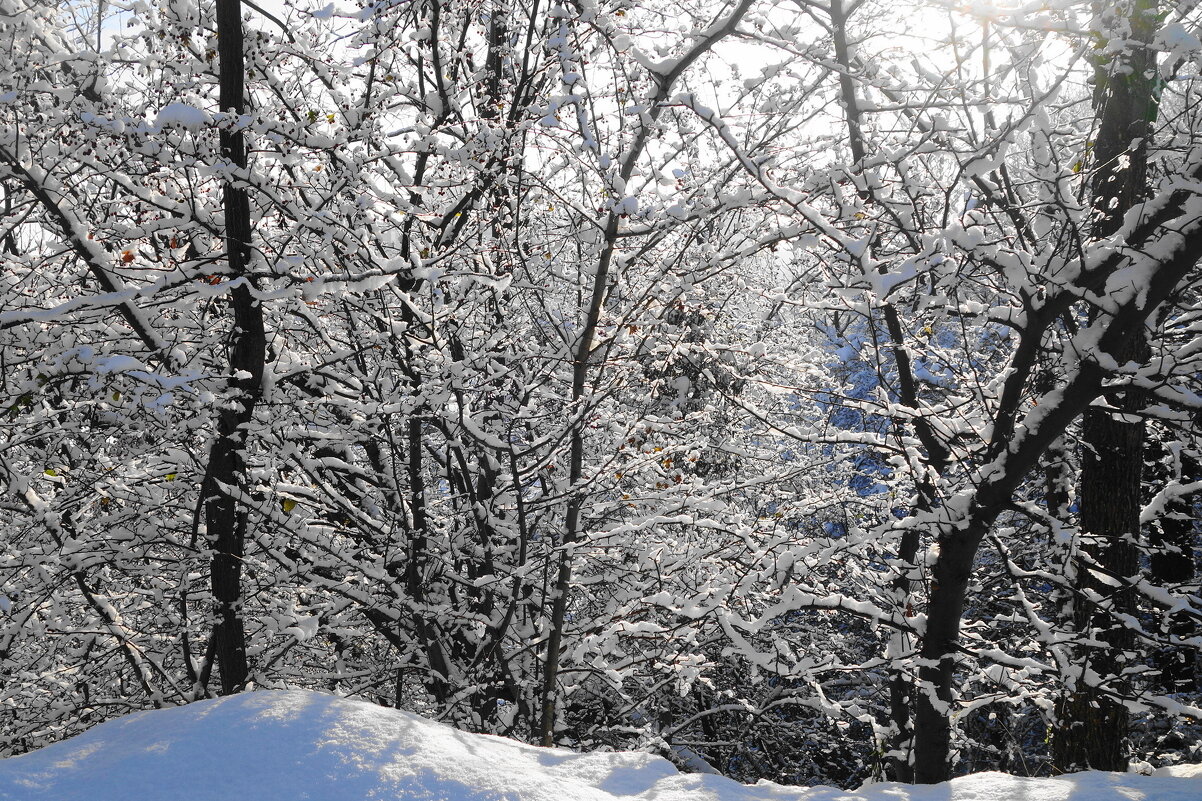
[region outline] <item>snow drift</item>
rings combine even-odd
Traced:
[[[679,773],[667,760],[640,753],[579,753],[538,748],[495,737],[467,734],[417,716],[357,701],[307,691],[262,691],[136,715],[100,725],[73,739],[0,762],[0,798],[4,801],[286,801],[787,801],[1147,801],[1197,801],[1202,798],[1202,774],[1192,777],[1087,773],[1056,779],[1024,779],[995,773],[979,774],[929,788],[880,783],[852,792],[826,787],[799,788],[763,783],[749,787],[717,776]]]

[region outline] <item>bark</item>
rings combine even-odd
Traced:
[[[1148,140],[1156,113],[1155,56],[1148,46],[1156,27],[1157,0],[1135,0],[1129,6],[1104,10],[1100,22],[1119,37],[1129,24],[1128,45],[1120,54],[1097,64],[1094,104],[1098,115],[1098,131],[1094,151],[1097,167],[1091,183],[1095,238],[1105,238],[1120,230],[1125,214],[1146,196]],[[1143,404],[1138,392],[1129,391],[1105,396],[1109,409],[1094,405],[1085,411],[1082,426],[1082,466],[1080,480],[1080,526],[1087,538],[1082,548],[1086,562],[1095,561],[1111,576],[1134,577],[1138,569],[1138,537],[1145,424],[1138,416]],[[1053,738],[1053,765],[1064,771],[1087,769],[1126,771],[1128,762],[1123,750],[1130,719],[1126,707],[1101,688],[1085,682],[1084,675],[1065,689]],[[1097,593],[1105,602],[1098,604],[1079,597],[1073,608],[1071,626],[1084,637],[1104,643],[1100,648],[1082,649],[1080,663],[1103,677],[1120,676],[1134,639],[1111,613],[1133,613],[1135,596],[1128,587],[1116,588],[1083,565],[1078,572],[1079,588]],[[1119,364],[1145,361],[1149,354],[1143,326],[1129,331],[1112,353]]]
[[[837,63],[840,68],[839,74],[840,92],[845,114],[845,120],[848,127],[848,143],[854,164],[859,165],[865,157],[861,116],[853,77],[849,43],[847,34],[848,12],[844,7],[842,0],[831,0],[830,7],[832,38]]]
[[[894,782],[914,782],[913,767],[910,763],[910,756],[913,750],[913,729],[911,723],[915,689],[913,679],[902,670],[894,669],[889,681],[889,706],[892,735],[887,743],[886,764],[886,777]],[[903,608],[909,608],[914,589],[910,574],[915,563],[920,545],[920,535],[917,529],[911,528],[904,531],[898,555],[899,574],[894,583],[895,593]],[[901,657],[901,652],[909,647],[912,638],[901,632],[891,632],[890,637],[896,657]]]
[[[964,604],[977,549],[996,512],[966,529],[941,536],[939,540],[939,557],[932,570],[926,629],[923,635],[915,705],[913,782],[921,783],[939,783],[947,780],[951,773],[950,753],[951,713],[954,703],[954,671]]]
[[[916,697],[913,676],[899,667],[894,667],[889,682],[889,708],[891,731],[886,744],[886,774],[889,779],[902,782],[915,781],[914,767],[911,762],[914,746],[914,730],[912,722]],[[848,134],[848,145],[855,171],[859,173],[866,155],[863,127],[863,117],[856,93],[850,44],[847,28],[850,16],[860,6],[856,3],[846,8],[842,0],[831,0],[829,10],[831,21],[832,42],[839,71],[840,92]],[[919,407],[918,384],[915,380],[909,351],[905,348],[905,336],[897,310],[892,304],[886,304],[881,311],[888,336],[887,345],[896,363],[898,376],[897,395],[905,405],[915,409]],[[897,555],[898,575],[892,584],[898,608],[912,609],[915,581],[913,575],[921,541],[921,532],[912,526],[903,532]],[[947,468],[949,451],[937,438],[927,421],[917,417],[913,423],[914,430],[926,450],[928,463],[939,474]],[[930,480],[924,477],[918,483],[913,510],[920,514],[932,511],[935,489]],[[898,660],[913,647],[911,637],[901,632],[892,632],[888,652]],[[872,191],[864,190],[858,194],[868,204],[876,201]],[[906,431],[898,431],[900,439]]]
[[[242,568],[247,526],[247,513],[225,488],[245,488],[246,482],[245,452],[250,421],[261,393],[266,354],[266,338],[262,307],[254,295],[255,282],[250,272],[252,230],[249,199],[240,177],[247,165],[245,141],[241,129],[222,129],[220,136],[221,157],[230,171],[223,189],[225,220],[225,243],[229,273],[235,285],[229,298],[234,320],[229,342],[232,397],[218,413],[215,439],[210,450],[207,473],[202,488],[206,529],[212,552],[210,567],[211,585],[218,618],[213,634],[213,654],[219,671],[222,695],[242,690],[249,676],[245,629],[242,616]],[[217,0],[217,19],[219,46],[219,101],[222,111],[245,114],[243,38],[240,0]]]
[[[1086,411],[1082,433],[1084,447],[1080,495],[1082,529],[1093,538],[1081,549],[1111,575],[1133,577],[1138,570],[1138,548],[1136,542],[1139,526],[1141,472],[1144,429],[1143,423],[1123,422],[1095,408]],[[1058,712],[1058,726],[1053,738],[1053,764],[1062,771],[1089,769],[1125,771],[1128,763],[1123,748],[1129,724],[1128,708],[1101,688],[1085,683],[1082,675],[1074,686],[1067,687]],[[1081,648],[1079,665],[1104,677],[1121,675],[1134,636],[1110,612],[1133,613],[1135,601],[1132,589],[1115,587],[1098,579],[1096,573],[1083,564],[1078,571],[1079,587],[1094,592],[1108,602],[1106,606],[1077,597],[1070,624],[1081,636],[1104,644],[1098,648]],[[1125,398],[1124,406],[1134,406],[1138,401]]]

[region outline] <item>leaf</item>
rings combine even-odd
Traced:
[[[285,513],[290,513],[296,507],[297,503],[295,500],[287,498],[282,499],[281,506]]]
[[[48,468],[44,470],[44,475],[51,477],[58,477],[58,472],[53,468]]]
[[[16,400],[7,410],[9,417],[14,418],[21,410],[32,406],[32,395],[29,393],[25,393]]]
[[[164,478],[165,481],[174,481],[177,477],[177,473],[172,472],[165,475]]]

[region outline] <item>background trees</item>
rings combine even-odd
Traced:
[[[276,9],[249,3],[136,5],[121,31],[51,4],[13,3],[2,19],[3,335],[3,684],[5,743],[14,752],[117,712],[261,686],[296,684],[355,694],[536,743],[660,749],[688,767],[748,778],[852,783],[873,772],[934,782],[961,765],[1032,771],[1102,763],[1076,749],[1073,724],[1092,714],[1172,716],[1193,710],[1191,649],[1196,647],[1197,283],[1196,12],[1120,5],[1104,16],[1073,2],[1037,12],[912,9],[928,26],[895,40],[891,8],[863,3],[525,4],[428,2]],[[1137,443],[1105,459],[1106,429],[1156,431],[1155,464],[1140,475]],[[1125,497],[1110,529],[1095,521]]]

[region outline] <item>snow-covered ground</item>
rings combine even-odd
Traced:
[[[680,774],[665,760],[640,753],[579,753],[538,748],[495,737],[466,734],[417,716],[335,696],[303,691],[263,691],[128,717],[98,726],[78,737],[19,757],[0,760],[0,801],[484,801],[1202,801],[1202,769],[1178,767],[1173,775],[1085,773],[1058,779],[1023,779],[995,773],[979,774],[929,788],[880,783],[852,792],[829,788],[792,788],[766,783],[748,787],[714,775]]]

